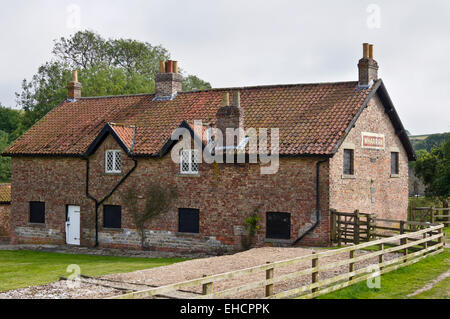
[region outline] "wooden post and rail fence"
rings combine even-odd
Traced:
[[[442,223],[446,225],[446,227],[450,227],[450,208],[425,207],[411,207],[409,214],[409,220],[423,222],[421,223],[428,222],[433,223],[437,222]]]
[[[388,220],[375,220],[367,214],[355,214],[360,219],[350,221],[347,215],[341,213],[339,218],[335,215],[336,221],[342,218],[340,233],[341,237],[340,242],[348,242],[353,234],[353,242],[357,240],[358,244],[337,249],[323,251],[283,261],[272,262],[248,268],[186,281],[156,288],[116,296],[111,299],[125,299],[148,298],[187,288],[201,288],[202,293],[197,299],[233,298],[245,292],[261,289],[261,294],[268,298],[313,298],[354,284],[417,262],[428,256],[441,253],[444,248],[443,224],[426,224],[418,225],[424,229],[413,231],[406,226],[419,224],[412,222],[389,221],[397,223],[398,227],[377,226],[376,222]],[[218,283],[237,278],[242,278],[244,282],[218,291],[214,288]],[[402,234],[379,239],[373,229],[389,230],[394,229]],[[344,272],[337,275],[332,271],[340,267],[345,267]],[[245,280],[246,276],[251,276],[261,274],[260,279]],[[285,267],[295,265],[303,269],[292,269],[298,267],[290,267],[289,272],[280,270]],[[322,278],[318,275],[326,271],[331,275],[327,278]],[[360,230],[352,233],[349,228],[360,225]],[[300,284],[299,278],[311,278],[304,284]],[[356,268],[357,263],[367,261],[361,268]],[[368,266],[366,264],[369,259],[376,261]],[[384,256],[397,252],[387,260]],[[285,281],[289,281],[289,285],[278,285]],[[335,261],[336,256],[342,256]]]

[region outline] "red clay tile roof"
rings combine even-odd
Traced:
[[[9,184],[0,184],[0,204],[10,203],[11,201],[11,185]]]
[[[357,82],[336,83],[303,84],[221,89],[179,93],[177,97],[171,101],[152,101],[155,95],[141,95],[91,98],[82,98],[73,103],[65,101],[53,110],[7,149],[4,153],[12,156],[29,155],[63,155],[70,156],[83,155],[107,123],[121,123],[112,127],[125,144],[131,146],[134,136],[133,155],[156,155],[170,138],[172,131],[184,121],[191,123],[195,120],[201,120],[205,123],[215,122],[217,111],[221,105],[223,91],[233,92],[237,90],[241,91],[241,105],[245,114],[245,128],[280,128],[280,155],[321,154],[330,155],[337,144],[344,136],[346,129],[358,113],[374,87],[365,89],[359,88]]]
[[[118,124],[113,123],[109,123],[109,124],[114,131],[124,144],[127,147],[128,151],[132,151],[134,144],[136,130],[136,126],[126,126]]]

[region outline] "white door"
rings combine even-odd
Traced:
[[[80,207],[78,206],[68,206],[68,212],[66,224],[66,243],[70,245],[80,245]]]

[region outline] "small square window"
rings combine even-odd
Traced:
[[[104,206],[104,212],[103,210],[104,216],[104,223],[103,227],[106,228],[111,228],[120,229],[121,227],[121,210],[122,210],[121,206],[105,205]]]
[[[122,165],[122,160],[121,151],[119,150],[109,150],[105,152],[105,172],[108,173],[121,173]]]
[[[354,175],[354,150],[350,149],[344,149],[344,155],[343,170],[343,174],[346,175]]]
[[[266,216],[267,220],[266,221],[266,238],[271,239],[290,239],[291,235],[291,217],[290,213],[269,212]]]
[[[45,224],[45,203],[41,202],[30,202],[30,220],[29,218],[30,223],[36,223]]]
[[[196,150],[182,150],[180,155],[180,170],[181,174],[198,174],[199,170],[199,162],[198,151]]]
[[[199,232],[199,210],[197,209],[179,209],[179,232],[182,233],[189,233],[198,234]]]
[[[398,175],[399,173],[399,153],[397,152],[391,152],[391,174],[394,175]]]

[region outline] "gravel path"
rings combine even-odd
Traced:
[[[302,248],[260,248],[228,256],[215,257],[201,260],[192,260],[163,267],[137,271],[131,273],[107,275],[102,278],[105,278],[129,282],[142,283],[161,286],[192,279],[200,278],[204,275],[218,274],[264,264],[268,262],[280,261],[311,254],[313,250]],[[214,290],[219,291],[251,282],[265,279],[265,271],[260,273],[214,283]],[[311,275],[306,275],[293,280],[289,280],[275,284],[274,291],[276,293],[311,283]],[[274,276],[290,273],[311,267],[311,261],[304,262],[276,269]],[[334,269],[319,273],[319,279],[324,279],[348,272],[348,264]],[[233,296],[233,298],[264,298],[264,288],[259,288]],[[348,253],[344,253],[336,256],[324,258],[320,260],[321,265],[341,260],[348,259]],[[360,269],[378,261],[378,257],[377,257],[355,264],[355,269]],[[397,254],[385,254],[385,261],[390,260],[400,256]],[[201,293],[201,287],[195,287],[187,289],[197,293]],[[369,253],[366,251],[357,251],[355,257]]]
[[[246,268],[272,262],[290,259],[312,253],[313,249],[301,248],[274,248],[266,247],[251,250],[233,255],[191,260],[162,267],[121,274],[115,274],[99,277],[104,280],[113,280],[115,285],[118,285],[117,281],[127,283],[117,287],[127,288],[131,284],[154,286],[161,286],[192,279],[200,278],[204,275],[212,275]],[[16,290],[1,294],[0,298],[102,298],[122,294],[124,291],[83,282],[79,289],[67,289],[67,282],[59,282],[48,285]],[[246,283],[265,279],[265,272],[239,278],[221,281],[214,284],[214,290],[219,291]],[[275,293],[294,288],[311,283],[311,275],[306,275],[295,279],[277,283],[274,288]],[[275,270],[275,277],[284,274],[304,269],[311,267],[311,260],[294,265],[287,266]],[[233,296],[233,298],[264,298],[264,288],[259,288]],[[320,279],[326,279],[348,271],[348,264],[332,270],[325,271],[320,273]],[[348,259],[348,252],[336,256],[324,258],[319,261],[322,265],[335,261]],[[358,263],[354,266],[359,269],[378,262],[378,257]],[[196,294],[201,293],[201,287],[194,287],[188,290]],[[398,257],[398,254],[386,254],[385,261]],[[369,253],[366,251],[356,251],[356,256]],[[319,248],[315,251],[324,251]],[[142,286],[142,290],[147,288]]]

